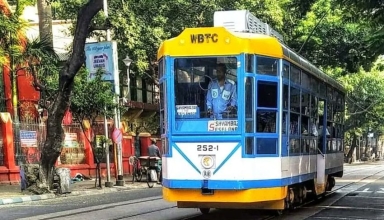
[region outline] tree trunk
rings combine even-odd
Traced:
[[[84,62],[85,58],[84,46],[89,33],[90,24],[93,18],[102,8],[103,4],[103,0],[89,0],[80,10],[78,13],[77,21],[74,38],[72,54],[63,67],[60,72],[58,93],[55,99],[49,108],[47,123],[47,128],[46,141],[44,144],[42,151],[40,165],[40,180],[42,183],[40,187],[49,188],[53,180],[53,170],[55,163],[61,152],[64,133],[61,124],[65,112],[70,102],[71,91],[72,91],[74,78]]]
[[[356,134],[353,134],[352,137],[352,142],[351,147],[348,152],[347,157],[348,163],[351,163],[352,161],[352,157],[353,153],[356,148],[357,144],[357,138]]]

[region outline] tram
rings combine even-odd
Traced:
[[[163,149],[162,165],[163,179],[162,183],[163,199],[172,202],[177,202],[177,206],[183,208],[199,208],[202,213],[208,213],[211,208],[262,209],[281,211],[304,202],[308,195],[322,196],[335,185],[335,177],[343,177],[343,130],[345,102],[345,90],[340,84],[284,44],[282,36],[246,10],[214,12],[214,27],[194,28],[187,28],[178,36],[163,42],[158,51],[160,94],[161,133]]]

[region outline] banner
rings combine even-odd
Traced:
[[[21,147],[37,147],[37,132],[35,131],[20,130],[20,139]]]
[[[119,81],[118,64],[117,47],[117,43],[114,41],[103,41],[105,42],[86,43],[85,48],[86,62],[86,66],[89,72],[89,78],[90,80],[94,79],[95,75],[99,69],[103,72],[102,80],[109,81],[113,83],[115,87],[115,93],[119,95]]]

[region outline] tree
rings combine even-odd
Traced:
[[[19,122],[18,105],[18,95],[17,78],[21,71],[26,70],[27,66],[27,60],[26,58],[31,56],[25,49],[27,44],[31,42],[27,42],[25,35],[24,30],[27,24],[21,17],[22,13],[26,6],[30,5],[34,2],[32,0],[20,1],[16,1],[16,10],[13,12],[10,11],[7,1],[1,0],[0,4],[2,12],[1,17],[1,23],[0,27],[2,27],[0,33],[1,37],[0,56],[0,65],[9,72],[11,82],[13,114],[14,120],[15,122]],[[33,47],[35,45],[29,45],[29,47]]]
[[[381,132],[382,126],[384,122],[384,114],[383,116],[384,108],[384,75],[380,69],[382,61],[378,60],[370,71],[364,71],[362,68],[357,74],[351,74],[339,77],[339,79],[343,84],[347,91],[346,106],[347,104],[345,127],[346,137],[346,144],[350,145],[351,147],[347,155],[348,158],[351,158],[353,152],[357,145],[358,138],[363,135],[366,136],[370,130],[377,132]]]
[[[102,74],[100,71],[93,80],[89,80],[89,72],[82,68],[75,80],[73,95],[71,99],[70,109],[78,122],[80,124],[85,136],[91,144],[94,155],[96,154],[99,149],[97,145],[97,138],[93,129],[96,123],[96,119],[102,116],[113,117],[113,109],[118,106],[113,100],[115,99],[114,94],[112,91],[112,84],[102,80]],[[101,170],[100,165],[102,157],[95,156],[97,166],[96,167],[99,183],[99,187],[101,187]],[[89,122],[88,127],[85,127],[86,121]],[[90,130],[90,135],[87,135],[87,130]],[[102,138],[101,142],[106,142],[106,140]],[[104,155],[103,151],[100,155]]]
[[[90,33],[92,20],[102,8],[103,4],[103,0],[90,0],[82,6],[78,12],[76,25],[74,35],[73,47],[69,58],[59,72],[59,77],[58,90],[52,102],[48,107],[47,131],[46,138],[41,154],[40,169],[41,188],[49,188],[53,179],[53,168],[55,163],[61,152],[64,133],[61,124],[65,111],[70,105],[70,99],[74,83],[74,79],[80,68],[84,65],[85,55],[84,48],[86,39]],[[44,90],[44,87],[40,87],[41,90]]]
[[[346,21],[353,20],[360,20],[362,23],[362,27],[367,26],[371,27],[374,31],[368,36],[364,39],[369,46],[371,50],[372,54],[377,56],[383,54],[384,50],[381,45],[383,44],[384,28],[384,6],[381,1],[373,0],[338,0],[334,2],[344,9],[343,11],[345,12],[344,17]]]

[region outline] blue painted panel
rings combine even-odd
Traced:
[[[241,190],[244,189],[259,188],[278,187],[290,185],[314,179],[316,177],[316,173],[305,174],[281,179],[259,180],[181,180],[163,179],[163,186],[168,188],[191,189],[201,189],[205,185],[206,188],[213,189]],[[336,167],[326,170],[326,174],[329,174],[339,172],[343,170],[343,166],[339,166],[341,167]]]

